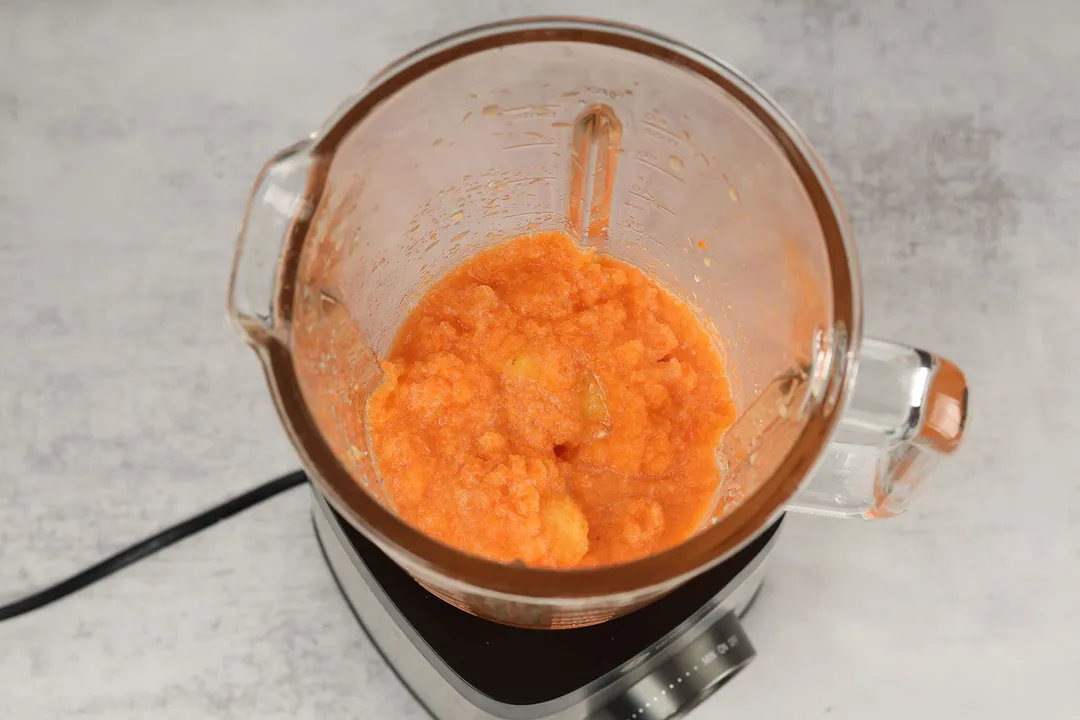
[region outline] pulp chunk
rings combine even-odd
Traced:
[[[510,376],[519,379],[534,381],[540,380],[540,369],[534,357],[526,352],[521,352],[514,356],[506,365],[506,373]]]
[[[594,373],[588,372],[581,384],[579,391],[579,399],[580,409],[586,424],[590,430],[590,436],[596,438],[603,438],[609,434],[611,426],[611,419],[602,387]]]
[[[542,526],[549,539],[553,564],[557,566],[574,566],[585,556],[589,546],[588,534],[589,530],[587,519],[579,506],[568,494],[551,496],[543,510]]]
[[[452,547],[498,561],[557,568],[585,567],[634,560],[679,543],[699,528],[713,504],[720,476],[714,457],[717,440],[734,419],[734,406],[719,353],[690,309],[633,266],[579,248],[564,234],[550,232],[519,236],[470,259],[433,285],[402,325],[383,363],[387,378],[368,400],[367,415],[372,451],[395,508],[404,520]]]

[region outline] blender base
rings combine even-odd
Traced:
[[[398,678],[436,720],[667,720],[681,716],[716,691],[752,659],[754,651],[735,617],[747,611],[762,584],[767,558],[777,538],[782,518],[737,554],[642,609],[598,625],[570,630],[531,630],[501,625],[464,613],[432,595],[336,513],[319,492],[313,490],[313,517],[316,535],[335,580],[362,627]]]

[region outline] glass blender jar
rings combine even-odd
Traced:
[[[501,623],[540,628],[572,627],[604,621],[650,602],[726,558],[753,539],[785,509],[841,517],[882,518],[905,511],[927,470],[961,443],[967,412],[967,383],[956,365],[929,352],[861,336],[859,275],[849,226],[821,163],[797,128],[761,90],[715,58],[642,30],[596,21],[556,18],[511,21],[455,34],[398,60],[343,103],[320,130],[274,157],[260,173],[247,208],[229,290],[229,314],[261,360],[281,417],[315,487],[341,515],[434,594],[467,611]],[[626,564],[577,570],[544,570],[493,562],[444,545],[398,519],[382,487],[361,416],[366,398],[381,380],[379,363],[404,318],[429,283],[473,254],[520,232],[563,229],[579,242],[642,268],[691,305],[713,331],[729,372],[739,418],[716,449],[724,501],[694,536],[669,550]]]

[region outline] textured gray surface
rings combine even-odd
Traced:
[[[974,388],[972,426],[963,454],[940,472],[917,510],[887,523],[846,523],[797,517],[749,626],[761,653],[754,665],[693,717],[879,719],[922,717],[1075,717],[1080,650],[1076,611],[1080,604],[1080,389],[1070,380],[1080,352],[1080,91],[1078,87],[1080,5],[1070,0],[1009,2],[552,2],[466,4],[425,1],[307,3],[263,0],[169,2],[0,0],[0,600],[54,580],[158,528],[295,465],[253,358],[223,320],[224,289],[237,225],[250,181],[264,159],[314,126],[360,81],[396,55],[450,29],[513,14],[562,11],[622,18],[678,36],[730,60],[781,100],[819,148],[852,212],[865,273],[867,327],[872,333],[937,349],[965,367]],[[294,491],[53,607],[0,626],[0,717],[108,719],[423,717],[352,621],[328,576],[311,536],[304,495]]]

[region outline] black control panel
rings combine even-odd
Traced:
[[[695,639],[651,673],[591,716],[589,720],[670,720],[681,716],[699,704],[734,676],[753,659],[755,652],[738,619],[732,612],[722,617]]]

